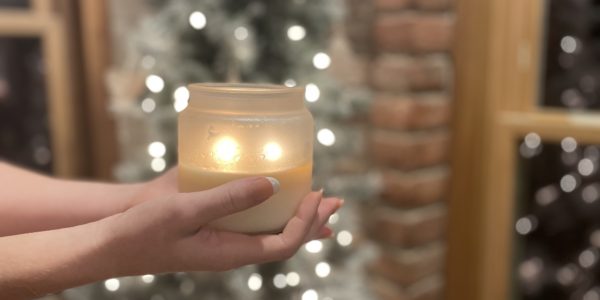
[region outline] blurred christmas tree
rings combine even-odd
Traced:
[[[369,93],[359,88],[340,84],[326,71],[332,62],[326,51],[330,44],[333,25],[343,15],[343,3],[338,1],[302,0],[197,0],[174,1],[152,0],[147,2],[151,11],[131,37],[130,66],[121,66],[109,76],[115,115],[118,122],[123,161],[116,170],[116,176],[124,182],[151,178],[176,162],[176,133],[177,113],[186,108],[189,95],[186,84],[193,82],[262,82],[306,86],[305,100],[315,119],[317,143],[315,148],[314,187],[325,187],[326,192],[352,200],[367,199],[377,188],[378,178],[368,173],[362,154],[363,148],[361,119],[369,102]],[[363,264],[371,252],[370,247],[359,238],[358,201],[346,201],[346,207],[332,217],[329,222],[337,233],[332,241],[314,241],[309,243],[290,261],[248,267],[223,274],[190,273],[110,279],[101,284],[70,293],[94,299],[303,299],[371,299],[363,277]]]

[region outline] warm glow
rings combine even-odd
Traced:
[[[277,143],[273,142],[270,142],[264,146],[263,153],[265,159],[271,161],[275,161],[281,158],[282,154],[282,150],[281,146]]]
[[[233,163],[238,161],[240,157],[240,151],[238,143],[234,139],[230,137],[223,137],[216,142],[213,147],[212,155],[215,160],[220,163],[226,164]]]

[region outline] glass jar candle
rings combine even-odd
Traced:
[[[230,181],[251,176],[268,176],[276,178],[280,184],[280,191],[256,207],[213,221],[210,225],[218,229],[247,233],[272,233],[281,231],[287,222],[294,214],[300,202],[311,190],[314,123],[311,115],[304,104],[304,89],[273,85],[235,84],[192,84],[188,86],[190,93],[189,106],[178,116],[179,192],[191,192],[209,189]]]

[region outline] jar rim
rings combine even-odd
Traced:
[[[284,85],[270,84],[239,83],[238,83],[195,83],[187,85],[190,91],[194,90],[200,92],[210,93],[231,94],[265,95],[266,94],[279,94],[303,92],[304,88],[302,87],[289,87]]]

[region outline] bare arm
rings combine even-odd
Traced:
[[[132,200],[141,190],[144,184],[117,184],[62,180],[45,176],[9,165],[0,161],[0,236],[9,235],[67,227],[91,222],[123,211],[129,207]]]
[[[243,265],[289,258],[305,241],[330,235],[332,231],[325,225],[329,217],[343,203],[337,198],[321,199],[321,193],[312,192],[303,200],[294,217],[290,220],[282,233],[275,235],[247,235],[215,230],[205,226],[212,221],[259,204],[273,194],[271,182],[264,178],[259,177],[235,181],[210,190],[194,193],[176,193],[141,203],[126,211],[95,222],[68,228],[10,236],[0,238],[0,299],[28,299],[75,286],[112,277],[179,271],[218,271],[232,269]]]

